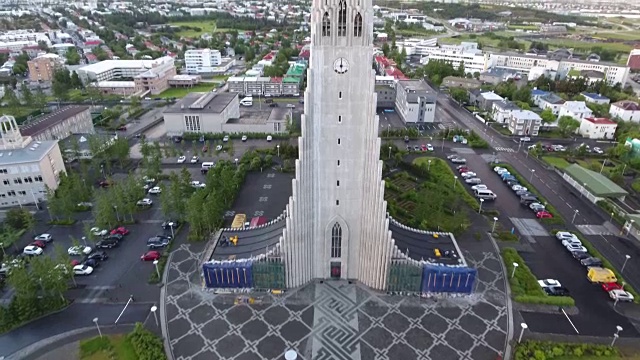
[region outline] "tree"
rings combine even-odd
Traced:
[[[47,97],[42,88],[38,87],[38,88],[34,96],[33,101],[34,105],[37,106],[38,109],[42,109],[46,106],[47,102]]]
[[[450,88],[449,91],[450,94],[453,99],[462,104],[463,103],[467,102],[469,98],[468,95],[467,91],[463,88]]]
[[[247,48],[244,55],[245,55],[245,61],[250,62],[254,60],[255,58],[255,51],[250,47],[248,48]]]
[[[32,93],[27,84],[23,83],[22,84],[20,88],[20,89],[24,103],[29,105],[33,104],[34,98]]]
[[[125,161],[129,160],[130,152],[130,147],[128,142],[126,138],[122,137],[117,137],[109,148],[108,151],[112,158],[119,162],[121,168],[124,168]]]
[[[15,92],[12,88],[8,87],[5,90],[5,94],[3,99],[7,102],[9,106],[14,107],[20,107],[21,105],[20,101],[17,96]]]
[[[563,116],[559,118],[558,123],[558,127],[563,134],[565,136],[575,132],[575,130],[579,128],[580,124],[581,123],[577,120],[569,116]]]
[[[117,224],[117,216],[113,201],[109,193],[110,189],[98,191],[94,199],[93,213],[96,225],[99,227],[107,227],[111,228],[113,225]]]
[[[33,214],[25,209],[17,208],[13,208],[8,210],[5,216],[5,224],[11,227],[11,228],[19,230],[24,229],[31,229],[35,226],[35,222]]]
[[[187,211],[187,201],[189,193],[184,191],[186,190],[181,177],[178,173],[172,172],[169,177],[169,185],[162,190],[161,198],[162,211],[165,217],[183,220]]]
[[[71,88],[71,79],[69,70],[65,68],[58,68],[54,73],[52,84],[52,90],[53,94],[58,100],[63,101],[67,100],[69,97],[69,91]]]
[[[83,84],[79,77],[78,73],[74,71],[71,75],[70,80],[70,87],[74,89],[81,89],[83,88]]]
[[[77,65],[79,64],[81,59],[80,56],[77,51],[74,47],[70,47],[65,53],[65,57],[67,61],[66,63],[69,65]]]
[[[540,115],[541,119],[544,124],[548,124],[553,122],[557,119],[556,114],[555,116],[550,108],[547,108],[541,112]]]

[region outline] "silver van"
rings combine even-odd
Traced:
[[[203,162],[201,165],[201,169],[204,170],[209,170],[210,168],[215,166],[215,163],[213,162]]]
[[[480,199],[491,200],[495,200],[497,196],[490,190],[486,189],[478,189],[474,191],[475,196]]]

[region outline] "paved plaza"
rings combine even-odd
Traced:
[[[504,349],[507,325],[507,310],[499,258],[493,252],[463,253],[469,264],[478,268],[477,292],[471,296],[427,298],[381,294],[359,284],[351,284],[345,281],[318,282],[277,295],[262,293],[237,295],[217,294],[202,289],[199,269],[196,265],[200,254],[191,252],[189,245],[184,245],[172,255],[166,288],[165,311],[169,340],[176,360],[204,359],[282,359],[286,349],[297,350],[300,359],[318,360],[421,359],[447,360],[452,359],[494,360]],[[253,304],[234,304],[240,295],[254,300]]]

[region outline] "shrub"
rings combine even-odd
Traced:
[[[133,331],[127,335],[127,338],[131,343],[139,360],[160,360],[167,359],[162,341],[162,340],[155,335],[144,328],[141,323],[137,323]]]
[[[613,356],[619,356],[619,351],[615,348],[607,345],[591,344],[569,343],[560,343],[548,341],[543,341],[527,340],[516,345],[514,352],[514,360],[549,359],[564,358],[568,356],[577,357],[588,357],[591,359],[602,357],[603,358],[609,359]]]
[[[509,231],[501,231],[496,234],[496,236],[497,238],[502,241],[518,241],[518,236],[514,234]]]

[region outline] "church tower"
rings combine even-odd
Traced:
[[[298,140],[299,159],[296,163],[296,178],[292,181],[293,193],[287,208],[286,228],[280,241],[285,263],[287,287],[300,286],[315,278],[336,278],[357,280],[375,289],[385,289],[392,245],[384,198],[384,183],[381,179],[383,163],[379,160],[380,142],[378,135],[379,121],[376,113],[375,74],[372,68],[373,44],[373,13],[372,0],[314,0],[312,5],[310,59],[301,136]]]

